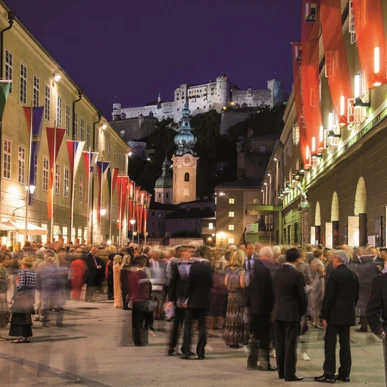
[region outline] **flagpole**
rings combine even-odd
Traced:
[[[112,213],[111,215],[112,210],[112,206],[113,188],[114,172],[114,168],[113,170],[113,174],[111,174],[110,190],[111,194],[109,200],[109,238],[110,242],[112,239]]]
[[[53,243],[53,237],[54,217],[54,193],[56,182],[56,119],[54,122],[54,142],[53,153],[54,151],[53,160],[54,161],[53,166],[52,178],[53,180],[53,188],[51,191],[51,198],[52,196],[51,205],[51,214],[50,235],[50,242]]]
[[[73,236],[72,232],[74,223],[73,216],[74,218],[74,195],[75,175],[75,153],[73,150],[73,161],[72,159],[73,166],[73,170],[71,186],[71,208],[70,227],[70,241],[72,241]],[[73,148],[74,150],[75,141],[74,139],[73,142]],[[74,233],[74,243],[75,241],[75,231]]]
[[[102,216],[101,211],[103,207],[103,200],[102,202],[103,194],[103,187],[104,169],[104,162],[102,157],[101,169],[100,194],[100,222],[99,226],[100,230],[100,243],[104,242],[103,241],[102,234]]]
[[[29,144],[28,148],[29,148],[27,163],[27,172],[26,176],[27,180],[27,184],[25,187],[26,191],[25,220],[25,229],[24,244],[28,239],[28,207],[30,191],[30,172],[31,164],[30,160],[31,160],[32,145],[32,141],[33,119],[33,105],[31,100],[31,118],[30,127],[29,140]]]
[[[87,202],[87,217],[88,223],[87,221],[88,230],[88,234],[87,232],[88,238],[90,234],[90,238],[89,241],[91,241],[91,225],[90,206],[90,188],[91,166],[91,148],[89,145],[88,156],[88,180],[87,185],[88,183]]]

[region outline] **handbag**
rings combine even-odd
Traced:
[[[158,301],[150,300],[147,303],[147,311],[149,312],[153,312],[155,309],[158,303],[156,302]]]

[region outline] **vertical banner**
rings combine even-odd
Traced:
[[[319,64],[319,25],[318,21],[319,9],[319,4],[320,0],[310,1],[302,0],[302,29],[301,33],[302,39],[301,73],[302,97],[302,111],[305,122],[305,130],[311,155],[318,153],[318,147],[320,136],[320,130],[322,123],[320,104],[320,87]]]
[[[144,236],[146,236],[147,230],[147,219],[149,211],[151,200],[152,195],[148,193],[146,193],[144,204],[144,213],[143,230]]]
[[[124,223],[125,216],[128,190],[128,176],[122,176],[121,183],[121,191],[120,196],[121,194],[120,205],[121,205],[120,212],[120,227],[122,227]]]
[[[102,161],[97,161],[97,165],[99,182],[99,186],[98,207],[98,212],[97,217],[99,224],[101,221],[101,214],[102,196],[104,183],[106,179],[109,163],[107,160],[106,162]]]
[[[117,229],[119,230],[121,226],[121,193],[122,177],[124,176],[117,176],[116,184],[117,186],[118,207],[117,212]]]
[[[381,0],[353,0],[353,8],[355,25],[356,39],[364,83],[366,90],[379,86],[387,82],[386,65],[387,58],[386,55],[386,42],[384,25],[382,4]]]
[[[119,168],[115,168],[113,169],[112,184],[112,195],[114,195],[115,187],[117,183],[117,180],[119,172]]]
[[[347,113],[348,99],[353,96],[345,47],[342,25],[341,0],[321,0],[321,7],[320,16],[321,22],[323,43],[325,56],[325,74],[328,79],[328,82],[334,107],[337,117],[339,117],[339,124],[341,128],[347,125]]]
[[[134,181],[133,181],[129,179],[128,184],[129,198],[128,221],[128,232],[132,227],[133,229],[132,231],[134,231],[134,226],[131,225],[130,220],[134,219],[133,209],[134,191]]]
[[[140,198],[140,194],[141,186],[135,186],[134,195],[134,215],[136,219],[136,229],[138,233],[140,232],[139,217]]]
[[[143,218],[144,204],[146,191],[142,190],[140,192],[139,209],[139,229],[141,233],[143,230]]]
[[[327,222],[325,225],[325,246],[328,248],[332,249],[333,247],[333,233],[332,224],[331,222]]]
[[[62,128],[58,128],[46,127],[47,140],[48,144],[49,162],[49,181],[47,201],[48,209],[48,219],[52,219],[53,215],[53,193],[54,181],[56,165],[56,161],[66,130]]]
[[[0,120],[2,120],[2,118],[5,106],[9,93],[10,86],[12,81],[10,80],[0,80]]]
[[[85,175],[86,185],[86,192],[89,192],[89,185],[90,175],[94,170],[94,168],[98,158],[98,152],[85,151],[83,152],[84,164]],[[89,196],[88,198],[88,206],[89,204]]]

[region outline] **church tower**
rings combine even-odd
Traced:
[[[166,158],[162,166],[162,175],[156,180],[155,187],[155,202],[166,204],[172,204],[172,176],[170,168],[171,164],[169,160]]]
[[[179,134],[175,137],[174,141],[178,148],[172,158],[173,164],[173,204],[177,204],[196,200],[197,159],[196,154],[193,148],[197,140],[195,136],[191,133],[192,129],[190,125],[190,111],[187,103],[185,103],[183,111],[183,116],[179,130]]]

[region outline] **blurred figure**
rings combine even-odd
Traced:
[[[117,308],[121,309],[123,307],[123,303],[121,287],[121,277],[120,279],[121,263],[122,259],[121,255],[115,255],[113,261],[113,283],[114,307]]]
[[[270,346],[272,326],[271,321],[271,313],[273,309],[274,301],[274,291],[272,277],[270,271],[262,262],[262,257],[265,247],[261,249],[261,260],[256,261],[249,285],[246,288],[246,305],[248,312],[249,345],[250,350],[247,365],[247,369],[257,369],[265,371],[276,371],[277,369],[270,364]],[[260,366],[256,363],[260,360]]]
[[[185,295],[189,272],[193,262],[188,260],[187,247],[181,246],[176,249],[176,254],[179,259],[179,261],[177,265],[172,266],[173,270],[169,289],[168,297],[169,303],[173,304],[175,308],[175,316],[170,334],[167,353],[168,356],[173,356],[178,354],[177,347],[181,329],[182,329],[185,318],[186,311],[185,304],[186,300]]]
[[[115,252],[108,255],[108,261],[105,268],[105,277],[107,281],[108,293],[108,300],[112,300],[115,299],[114,296],[114,273],[113,275],[114,267],[114,260],[116,256]]]
[[[35,257],[32,268],[36,273],[37,274],[44,269],[47,264],[46,259],[47,257],[45,248],[41,248],[39,251],[39,255]],[[39,289],[36,289],[34,295],[35,302],[34,304],[34,308],[35,312],[34,321],[40,321],[42,317],[41,314],[41,307],[42,297],[41,293]]]
[[[323,323],[326,328],[325,341],[325,361],[323,367],[324,373],[319,377],[315,377],[315,381],[320,382],[333,383],[337,380],[348,382],[350,381],[351,362],[350,337],[350,326],[356,325],[356,316],[355,309],[359,296],[359,281],[356,273],[349,269],[345,264],[348,260],[348,254],[344,251],[337,251],[334,256],[333,263],[335,269],[331,274],[326,287],[321,316]],[[337,336],[339,336],[340,348],[340,367],[338,371],[338,375],[335,375],[336,369],[336,348]]]
[[[130,277],[132,273],[132,268],[131,261],[132,259],[130,255],[127,255],[123,257],[120,274],[120,280],[122,296],[122,301],[123,309],[125,310],[129,310],[128,305],[129,298],[130,292]]]
[[[357,313],[360,317],[360,323],[361,325],[359,329],[356,330],[359,332],[368,332],[368,328],[366,314],[366,307],[370,292],[371,288],[372,279],[379,273],[378,269],[374,263],[374,256],[368,253],[371,251],[364,250],[362,255],[360,255],[359,262],[355,267],[356,272],[360,283],[360,287],[359,300],[356,307]]]
[[[300,331],[300,324],[301,318],[305,315],[307,307],[307,301],[305,291],[305,280],[303,275],[296,268],[297,263],[302,262],[299,251],[295,248],[290,248],[286,254],[286,261],[280,269],[275,272],[274,279],[274,287],[275,301],[273,317],[274,317],[274,335],[277,363],[279,378],[288,381],[299,381],[304,378],[296,375],[296,364],[297,358],[296,351],[297,341]]]
[[[323,326],[320,325],[320,315],[322,307],[322,303],[324,295],[324,286],[325,268],[323,262],[323,252],[320,250],[316,250],[314,253],[314,257],[310,264],[310,269],[312,280],[312,289],[310,295],[310,299],[312,319],[312,327],[319,329],[323,329]]]
[[[233,253],[230,260],[230,264],[226,269],[225,285],[226,285],[228,292],[228,299],[225,323],[225,328],[223,337],[227,347],[234,348],[239,348],[240,345],[246,345],[248,342],[248,331],[244,321],[245,303],[245,298],[244,289],[246,285],[246,275],[243,267],[244,257],[244,253],[242,250],[238,250]]]
[[[48,315],[49,310],[57,310],[56,326],[60,328],[63,324],[63,306],[65,302],[65,283],[64,281],[67,277],[58,265],[55,264],[54,259],[54,253],[50,251],[47,251],[46,256],[46,266],[37,274],[36,281],[36,289],[41,293],[41,315],[42,327],[47,327]]]
[[[70,268],[71,274],[70,273],[71,281],[71,285],[72,291],[71,296],[72,300],[76,301],[80,301],[81,291],[83,286],[85,282],[86,274],[86,270],[87,270],[85,261],[83,255],[78,255],[76,259],[71,263],[71,270]]]
[[[273,249],[269,246],[266,246],[261,248],[260,253],[260,260],[263,264],[269,271],[271,275],[272,279],[273,277],[275,272],[280,268],[281,268],[281,264],[277,263],[274,259]],[[278,255],[278,251],[277,249],[277,253]]]
[[[33,263],[32,259],[26,257],[21,260],[20,264],[21,268],[18,273],[16,284],[17,291],[13,299],[12,310],[12,315],[9,335],[17,338],[11,342],[13,343],[29,343],[30,339],[33,335],[32,330],[32,322],[31,315],[33,311],[34,303],[34,291],[36,283],[36,274],[32,269]]]
[[[19,264],[17,260],[12,258],[11,257],[10,253],[6,253],[4,257],[9,258],[3,261],[3,266],[7,269],[8,275],[8,282],[7,297],[8,305],[11,305],[12,300],[16,292],[16,282],[18,274],[19,268]]]
[[[97,247],[92,247],[86,258],[87,273],[86,282],[87,287],[86,288],[86,295],[85,302],[93,302],[96,290],[96,286],[99,282],[99,276],[97,272],[99,270],[103,267],[97,262],[96,255],[98,251]]]
[[[387,272],[377,276],[372,279],[371,289],[369,298],[366,309],[366,317],[373,333],[382,339],[384,356],[384,364],[386,384],[387,386],[387,341],[386,337],[387,333]]]
[[[207,260],[203,260],[197,259],[192,265],[188,277],[187,285],[184,299],[186,300],[185,307],[187,308],[185,321],[184,338],[182,349],[183,354],[182,359],[191,359],[192,324],[194,320],[198,319],[198,326],[199,334],[196,352],[199,360],[205,359],[205,348],[207,335],[206,330],[206,316],[210,306],[210,296],[212,285],[212,278],[211,267]]]
[[[0,256],[0,329],[5,327],[8,323],[9,319],[9,312],[7,298],[8,275],[8,273],[4,265],[8,264],[5,262],[9,262],[9,257],[2,253]],[[0,334],[0,341],[5,340]]]
[[[136,266],[131,276],[130,291],[130,299],[132,303],[132,320],[133,338],[135,346],[143,346],[145,337],[141,337],[141,328],[143,324],[144,316],[148,309],[148,303],[150,296],[151,287],[149,279],[145,271],[146,258],[138,257],[136,261]],[[142,333],[148,332],[147,330]]]

